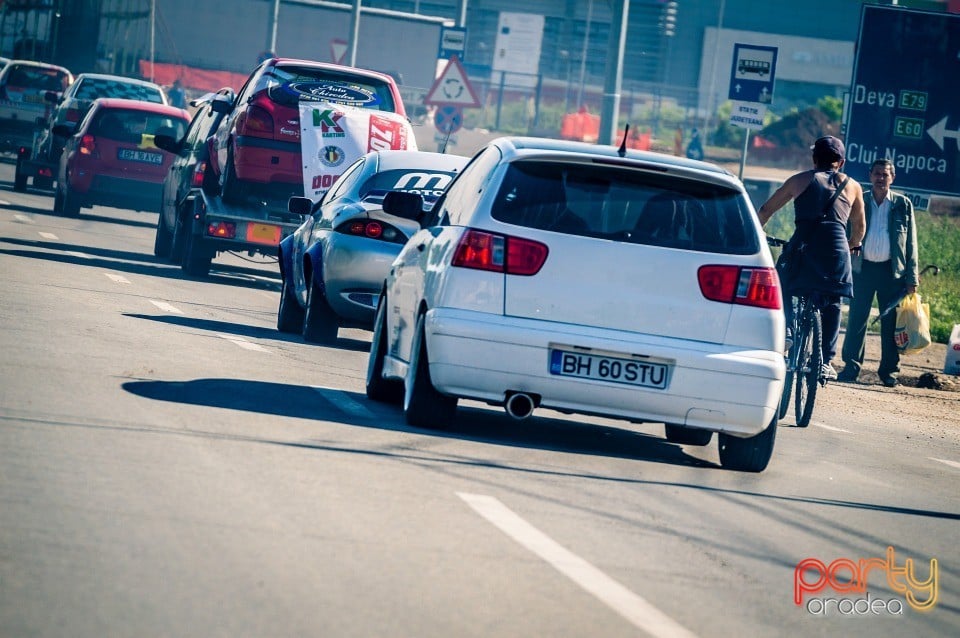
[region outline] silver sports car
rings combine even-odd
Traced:
[[[409,237],[421,229],[421,218],[468,161],[466,157],[429,152],[398,150],[369,152],[351,165],[316,205],[304,198],[291,198],[291,211],[305,214],[305,221],[295,232],[280,243],[279,254],[282,288],[277,325],[281,332],[301,332],[307,342],[335,344],[340,326],[372,328],[378,297],[391,264]],[[392,209],[397,215],[384,212],[384,200],[391,191],[414,193],[422,197],[424,204],[415,210]],[[393,200],[404,200],[402,196],[391,196]]]

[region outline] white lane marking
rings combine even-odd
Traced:
[[[930,459],[947,465],[955,468],[960,469],[960,462],[953,461],[931,457],[927,457]]]
[[[65,251],[64,254],[77,257],[84,259],[93,259],[93,256],[82,252],[76,251]]]
[[[26,215],[20,214],[15,214],[14,219],[23,223],[33,224],[34,220]],[[7,201],[4,205],[10,205]]]
[[[115,274],[109,273],[104,273],[106,277],[119,284],[130,284],[131,282],[123,276]]]
[[[812,422],[811,424],[824,429],[837,432],[846,433],[850,433],[850,431],[844,429],[826,425],[822,423],[816,422]]]
[[[149,301],[159,309],[166,312],[177,314],[184,314],[181,310],[170,304],[166,302],[150,299]]]
[[[457,492],[458,496],[479,514],[525,548],[538,556],[641,630],[655,637],[687,638],[695,635],[645,600],[605,574],[582,558],[570,552],[510,510],[494,497]]]
[[[52,233],[39,231],[38,233],[42,238],[50,240],[59,240],[58,236]]]
[[[375,419],[376,416],[367,407],[351,398],[347,394],[340,390],[318,386],[312,386],[314,389],[323,394],[324,398],[331,402],[340,410],[352,416],[369,419]]]
[[[266,352],[270,351],[256,343],[250,342],[243,338],[235,335],[218,334],[217,336],[229,341],[242,348],[253,351]]]

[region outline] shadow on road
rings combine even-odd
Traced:
[[[300,335],[283,333],[273,328],[266,328],[246,324],[204,319],[177,315],[153,315],[129,313],[125,313],[124,316],[209,331],[253,338],[261,340],[270,340],[309,345],[318,345],[305,343]],[[345,350],[368,352],[370,348],[370,342],[340,336],[336,344],[324,346]]]
[[[306,419],[321,419],[352,425],[474,441],[498,445],[630,459],[639,459],[671,464],[704,467],[716,467],[711,463],[686,455],[681,448],[658,437],[618,428],[553,418],[534,416],[520,424],[503,413],[487,409],[462,406],[458,408],[455,421],[444,431],[407,427],[398,408],[369,401],[363,394],[298,385],[239,379],[197,379],[184,382],[160,381],[131,381],[123,384],[123,389],[135,395],[156,400],[220,408],[243,410],[278,416]],[[392,454],[373,450],[338,448],[305,442],[262,441],[281,445],[368,454]],[[484,461],[438,458],[433,460],[462,464],[479,465],[522,471],[532,470]],[[347,398],[354,409],[344,409],[331,393]]]
[[[162,261],[148,253],[140,253],[47,241],[35,241],[0,237],[0,242],[34,250],[0,249],[0,254],[85,266],[138,275],[176,279],[195,279],[186,275],[179,267]],[[203,281],[234,286],[280,291],[279,271],[228,265],[213,262],[210,273]],[[86,257],[71,253],[83,253]]]
[[[704,468],[718,468],[715,464],[685,454],[682,447],[655,436],[614,427],[553,418],[534,416],[520,424],[501,413],[481,408],[459,406],[455,421],[445,430],[428,430],[406,426],[399,408],[369,401],[362,393],[252,380],[212,378],[181,382],[149,380],[130,381],[123,384],[123,389],[138,396],[155,400],[248,411],[285,417],[319,419],[364,427],[467,440],[497,445],[637,460]],[[809,496],[785,496],[748,490],[695,484],[537,469],[469,458],[431,456],[426,452],[401,453],[370,449],[341,447],[308,442],[279,441],[239,437],[254,442],[338,452],[497,468],[509,471],[550,474],[645,485],[671,486],[698,490],[732,500],[742,497],[754,497],[777,502],[784,506],[814,505],[845,509],[861,509],[892,514],[960,521],[960,513]],[[340,400],[326,398],[335,393],[350,400],[357,409],[345,411]],[[823,519],[838,532],[836,516],[828,515]],[[230,435],[212,434],[216,437],[234,438]],[[812,525],[810,513],[803,513]],[[755,503],[753,509],[764,509]],[[863,529],[856,532],[862,538]]]
[[[83,209],[78,217],[66,218],[52,210],[53,200],[51,196],[50,208],[40,208],[16,204],[4,204],[3,209],[35,215],[49,216],[61,219],[71,219],[81,221],[92,221],[132,227],[156,228],[156,220],[137,220],[91,214],[88,209]],[[144,211],[144,214],[157,214]],[[43,193],[45,194],[52,195],[52,193]]]

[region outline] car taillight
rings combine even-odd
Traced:
[[[203,186],[204,173],[206,169],[206,162],[198,162],[195,167],[194,172],[191,179],[191,186],[195,188],[199,188]]]
[[[709,265],[701,267],[698,271],[698,280],[701,291],[705,298],[714,301],[772,309],[782,308],[779,279],[774,268],[758,267],[743,267],[731,265]]]
[[[251,106],[248,111],[244,122],[242,134],[258,136],[273,136],[274,124],[271,114],[261,107]]]
[[[507,274],[528,276],[536,274],[543,267],[549,252],[547,245],[535,241],[476,230],[468,229],[460,239],[452,261],[452,266],[502,272]]]
[[[376,220],[366,219],[355,219],[344,223],[338,226],[335,230],[337,232],[395,243],[402,244],[406,242],[407,238],[401,231],[391,225]]]
[[[98,156],[95,137],[91,134],[84,134],[81,139],[78,148],[80,154],[94,157]]]
[[[212,221],[208,223],[207,230],[207,235],[214,237],[233,239],[236,234],[236,224],[234,223],[222,221]]]
[[[75,108],[70,108],[66,110],[65,117],[66,122],[78,122],[80,119],[80,110]]]

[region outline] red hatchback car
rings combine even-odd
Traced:
[[[153,143],[153,136],[163,134],[178,139],[182,138],[190,120],[190,114],[182,109],[155,103],[123,99],[97,99],[75,130],[69,125],[54,126],[54,134],[69,138],[60,159],[53,211],[69,216],[78,216],[81,207],[102,205],[139,210],[159,211],[162,198],[162,183],[175,156],[158,149]]]
[[[265,61],[255,69],[237,95],[232,112],[226,117],[211,140],[211,164],[220,182],[223,199],[232,202],[242,202],[250,193],[284,201],[291,195],[303,196],[303,170],[301,155],[299,101],[324,101],[406,115],[398,87],[391,76],[373,71],[338,65],[305,60],[274,58]]]

